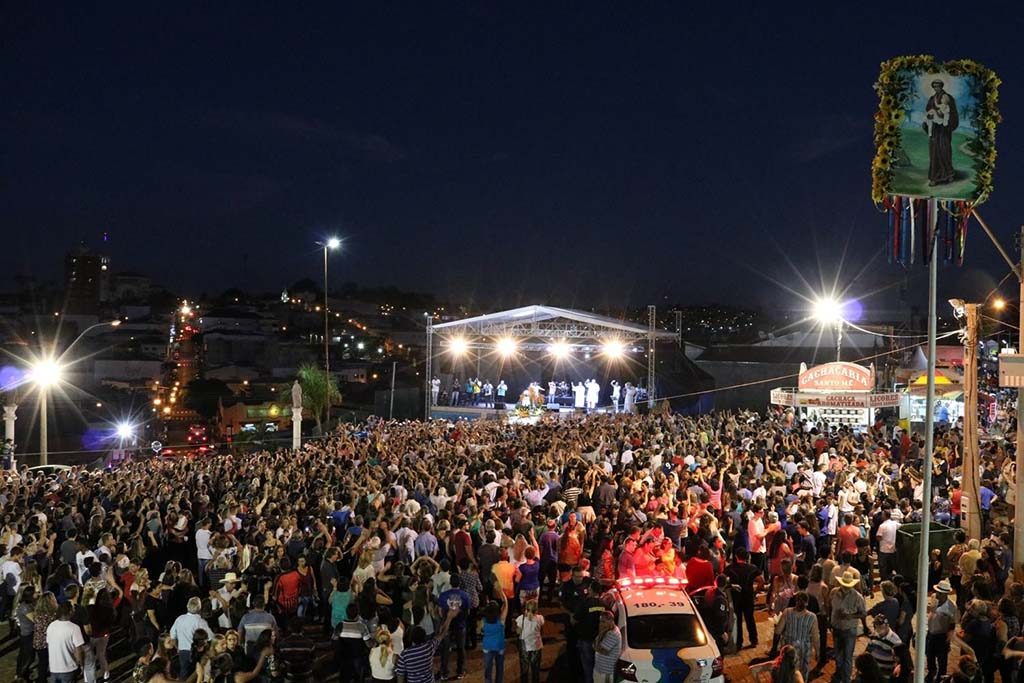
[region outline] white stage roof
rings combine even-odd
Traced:
[[[646,337],[650,332],[645,326],[583,311],[538,305],[532,305],[434,325],[432,331],[459,330],[468,330],[482,334],[499,334],[503,330],[515,336],[529,336],[533,330],[539,333],[550,329],[549,325],[538,324],[559,321],[591,328],[595,331],[610,330],[626,333],[631,337]],[[657,339],[677,339],[677,333],[663,330],[657,330],[653,333]]]

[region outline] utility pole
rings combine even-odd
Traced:
[[[389,395],[389,414],[388,416],[389,422],[393,417],[394,397],[397,362],[393,360],[392,364],[391,375],[391,385]],[[429,403],[430,395],[428,391],[427,398]]]
[[[1016,470],[1015,483],[1016,493],[1014,511],[1014,539],[1013,560],[1014,566],[1019,566],[1024,559],[1024,488],[1024,422],[1020,419],[1024,411],[1024,391],[1019,387],[1016,405],[1016,435],[1015,456]],[[1024,225],[1022,225],[1019,232],[1020,263],[1017,270],[1019,282],[1018,319],[1018,344],[1017,353],[1021,353],[1024,342]]]
[[[1018,387],[1018,395],[1016,409],[1017,426],[1016,433],[1015,456],[1016,471],[1015,484],[1016,499],[1014,509],[1014,534],[1013,561],[1015,566],[1019,566],[1024,560],[1024,426],[1021,421],[1021,416],[1024,411],[1023,389]],[[1018,356],[1022,352],[1024,344],[1024,224],[1020,228],[1018,239],[1019,257],[1017,261],[1011,259],[992,231],[975,209],[971,213],[1019,280],[1018,321]]]
[[[965,317],[966,327],[964,339],[964,415],[962,484],[967,502],[966,529],[969,538],[981,538],[982,531],[982,522],[980,514],[979,459],[978,410],[978,379],[977,356],[980,321],[978,303],[962,304],[962,310],[957,311]]]
[[[925,246],[932,251],[929,265],[927,387],[925,430],[925,447],[923,457],[922,509],[920,545],[917,568],[917,593],[916,616],[918,624],[925,624],[927,620],[928,579],[932,494],[932,465],[934,449],[934,431],[935,383],[937,318],[936,310],[938,245],[937,234],[937,200],[931,197],[928,201],[929,230],[925,233],[932,236],[931,243]],[[915,660],[918,664],[914,672],[915,683],[924,683],[926,668],[921,664],[926,661],[925,639],[919,637],[916,641]]]

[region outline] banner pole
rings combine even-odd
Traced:
[[[937,199],[928,199],[928,237],[931,241],[931,256],[929,268],[928,322],[927,392],[925,426],[925,446],[922,465],[923,485],[921,531],[917,572],[916,641],[914,675],[914,683],[925,683],[926,656],[927,610],[929,588],[928,577],[932,492],[932,457],[934,445],[935,366],[937,325],[936,315],[938,244],[936,232],[938,208]]]

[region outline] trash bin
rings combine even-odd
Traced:
[[[901,525],[897,533],[896,546],[896,563],[897,571],[906,579],[916,581],[921,541],[921,533],[922,525],[918,523],[909,523]],[[933,521],[930,526],[929,543],[929,550],[939,549],[944,563],[947,551],[954,543],[953,535],[957,529]]]

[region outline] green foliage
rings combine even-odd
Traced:
[[[296,378],[302,388],[303,402],[304,409],[308,410],[313,414],[318,430],[322,432],[323,423],[328,419],[330,406],[340,404],[342,398],[337,383],[333,377],[329,377],[324,369],[312,364],[304,364],[298,370]],[[285,395],[290,397],[290,386]]]

